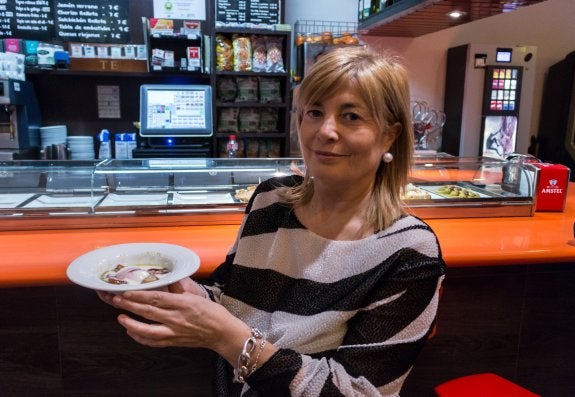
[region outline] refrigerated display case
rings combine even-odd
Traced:
[[[0,161],[0,230],[26,230],[59,228],[126,227],[133,226],[239,224],[246,204],[254,187],[263,180],[271,177],[292,174],[295,169],[304,170],[301,158],[284,159],[147,159],[91,161]],[[538,169],[525,162],[510,162],[484,157],[455,157],[441,153],[416,156],[410,174],[410,182],[403,191],[403,197],[408,210],[423,218],[457,218],[495,216],[532,216],[534,209],[535,199],[534,195]]]

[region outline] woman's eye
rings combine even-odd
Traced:
[[[356,113],[351,113],[345,113],[343,116],[345,120],[352,121],[357,121],[362,119],[361,116]]]
[[[321,111],[311,109],[313,110],[308,110],[306,114],[307,114],[308,117],[315,118],[321,117],[322,115]]]

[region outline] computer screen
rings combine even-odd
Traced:
[[[142,85],[140,89],[140,136],[145,137],[199,137],[212,135],[212,98],[211,87],[207,85],[152,85]]]

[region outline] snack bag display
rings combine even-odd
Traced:
[[[247,133],[248,132],[256,132],[260,125],[260,113],[259,109],[253,108],[241,108],[239,114],[239,131]]]
[[[219,112],[218,122],[217,129],[218,132],[235,133],[239,133],[238,126],[238,122],[239,108],[222,108]]]
[[[252,47],[251,40],[250,36],[244,35],[234,34],[232,38],[233,54],[233,71],[252,71]]]
[[[237,91],[236,102],[258,102],[258,81],[257,77],[251,76],[246,77],[236,77]]]
[[[247,157],[251,157],[255,158],[259,157],[260,145],[260,140],[254,139],[246,139],[245,141],[246,155]]]
[[[264,36],[257,35],[253,35],[251,41],[252,39],[252,50],[253,54],[252,59],[252,71],[257,72],[266,72],[267,58],[266,41]]]
[[[225,102],[231,102],[235,101],[237,94],[237,86],[235,80],[231,77],[227,77],[221,76],[223,77],[218,77],[217,83],[217,95],[216,97],[218,101]]]
[[[278,78],[270,77],[259,77],[259,99],[261,103],[281,103],[282,101],[280,86],[281,86],[280,80]]]
[[[260,111],[260,122],[258,130],[262,132],[278,133],[278,113],[277,109],[271,108],[262,108]]]
[[[233,52],[232,41],[224,35],[218,34],[216,36],[216,71],[233,71]]]
[[[282,37],[266,36],[266,72],[285,72],[282,53]]]

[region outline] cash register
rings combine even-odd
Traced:
[[[212,136],[212,94],[210,85],[149,84],[140,86],[140,128],[139,135],[140,141],[137,149],[134,149],[132,154],[134,158],[170,157],[210,157],[211,151],[210,139],[205,139]]]

